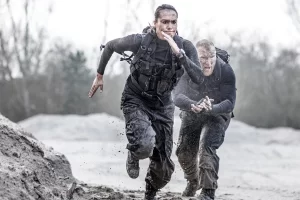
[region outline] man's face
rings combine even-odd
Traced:
[[[156,20],[158,21],[154,21],[154,24],[156,29],[156,33],[159,39],[165,40],[164,39],[164,37],[161,32],[163,31],[164,32],[172,37],[176,34],[177,28],[177,15],[175,11],[167,9],[160,11],[160,17]]]
[[[198,55],[203,73],[206,76],[210,76],[213,72],[216,62],[216,53],[215,48],[211,46],[210,50],[205,49],[205,48],[200,46],[200,47],[197,48]]]

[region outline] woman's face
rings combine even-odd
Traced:
[[[162,35],[162,31],[163,32],[171,36],[172,38],[176,34],[177,28],[177,14],[175,11],[167,9],[165,9],[160,11],[160,15],[159,17],[155,22],[154,20],[154,24],[156,31],[157,37],[160,39],[164,40],[164,36]]]

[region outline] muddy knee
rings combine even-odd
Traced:
[[[144,142],[140,143],[140,147],[134,152],[136,157],[139,159],[143,159],[148,158],[151,156],[152,156],[154,147],[155,146],[154,143],[154,136],[152,140],[148,142]]]
[[[182,164],[187,165],[185,164],[191,163],[194,157],[193,153],[186,151],[179,151],[181,152],[177,152],[177,155],[179,163]]]
[[[139,159],[143,159],[148,158],[153,155],[153,150],[155,146],[155,133],[151,126],[149,126],[146,130],[145,128],[145,132],[141,134],[138,134],[141,136],[133,143],[135,144],[129,144],[127,145],[127,149],[131,150],[135,157]]]
[[[196,160],[197,152],[193,152],[186,150],[188,149],[183,149],[179,150],[179,148],[176,152],[176,154],[178,158],[178,160],[180,164],[183,168],[188,168],[195,164],[197,162],[195,162]]]

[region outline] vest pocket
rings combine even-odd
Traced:
[[[158,82],[157,85],[157,94],[162,95],[167,91],[168,91],[169,88],[171,83],[169,82],[171,81],[166,80],[162,80]]]
[[[145,67],[140,67],[139,72],[141,74],[148,76],[152,75],[152,69],[148,68],[148,69]]]
[[[143,90],[144,91],[148,91],[150,82],[150,76],[147,76],[143,74],[140,74],[138,77],[138,82],[140,86]]]

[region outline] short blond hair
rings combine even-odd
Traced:
[[[206,39],[203,39],[199,41],[196,43],[196,48],[202,47],[206,50],[212,53],[216,52],[215,51],[215,47],[214,44],[210,41]]]

